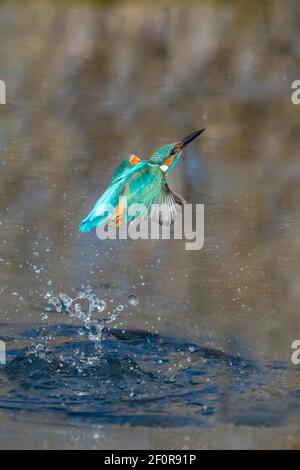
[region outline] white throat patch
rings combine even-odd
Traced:
[[[166,165],[161,165],[160,168],[162,171],[163,172],[165,173],[168,169],[168,166]]]

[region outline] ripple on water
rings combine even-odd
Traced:
[[[20,332],[19,336],[8,343],[10,358],[8,364],[0,369],[0,409],[13,413],[23,411],[57,413],[65,415],[71,420],[84,420],[100,422],[139,424],[151,426],[179,426],[183,425],[208,426],[220,421],[259,426],[282,424],[291,414],[299,411],[299,392],[289,393],[283,385],[288,382],[290,370],[285,364],[270,364],[264,367],[217,350],[177,338],[168,337],[143,331],[109,329],[108,324],[125,309],[117,306],[109,310],[107,303],[99,299],[91,290],[77,294],[75,299],[62,294],[58,296],[48,295],[45,310],[49,316],[53,312],[71,317],[75,324],[69,325],[58,323],[39,325]],[[28,344],[14,350],[15,341]]]

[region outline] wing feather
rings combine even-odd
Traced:
[[[143,168],[133,176],[126,189],[124,196],[128,196],[128,205],[142,202],[144,209],[139,213],[138,218],[149,216],[160,223],[162,225],[169,225],[173,223],[181,208],[184,203],[184,199],[169,188],[164,174],[158,166],[149,164],[147,167]],[[136,218],[134,215],[128,218],[128,220],[132,220]]]
[[[103,211],[104,204],[108,204],[112,207],[116,207],[121,195],[127,197],[128,209],[131,204],[142,204],[143,206],[139,214],[127,216],[127,222],[137,218],[150,217],[157,220],[161,225],[170,224],[174,221],[180,209],[184,203],[184,199],[169,188],[164,174],[158,165],[151,164],[146,161],[142,161],[132,164],[128,160],[124,160],[119,166],[112,178],[110,183],[106,190],[98,200],[93,208],[86,218],[80,223],[80,231],[87,232],[100,223],[103,223],[111,214]],[[151,209],[155,203],[155,211]]]
[[[111,182],[116,181],[124,172],[126,170],[134,165],[135,165],[141,161],[139,157],[133,154],[132,154],[128,156],[127,159],[122,160],[116,170],[112,177]]]
[[[119,176],[115,173],[110,182],[107,188],[98,200],[88,215],[81,221],[79,229],[82,232],[89,232],[92,228],[105,221],[112,213],[103,211],[104,205],[109,205],[114,208],[118,203],[119,197],[123,193],[125,184],[130,177],[141,168],[143,168],[146,164],[143,160],[135,165],[129,164],[123,171]]]

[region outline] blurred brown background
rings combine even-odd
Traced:
[[[149,329],[188,337],[252,357],[289,360],[291,341],[300,338],[299,199],[300,194],[299,127],[300,107],[291,103],[291,82],[300,78],[300,7],[297,1],[231,2],[207,1],[184,2],[76,2],[0,2],[0,78],[7,84],[7,104],[0,107],[0,222],[0,285],[1,323],[30,323],[39,321],[46,291],[70,293],[90,283],[101,296],[126,302],[129,294],[134,293],[139,299],[139,307],[132,312],[126,312],[120,321],[123,326]],[[205,248],[198,252],[186,252],[182,241],[99,242],[93,233],[77,239],[77,225],[103,190],[119,160],[133,151],[146,158],[156,148],[202,126],[206,126],[207,132],[186,151],[170,178],[173,187],[190,202],[205,203]]]

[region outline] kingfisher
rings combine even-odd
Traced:
[[[142,160],[139,156],[132,154],[121,162],[114,173],[106,190],[98,200],[91,211],[82,221],[79,228],[80,232],[88,232],[94,227],[107,221],[118,227],[125,221],[129,222],[137,217],[140,218],[148,215],[153,204],[157,207],[164,206],[164,210],[159,212],[159,220],[160,224],[169,224],[173,222],[177,212],[176,207],[183,205],[185,201],[182,197],[170,189],[166,178],[168,174],[178,161],[184,148],[202,133],[206,129],[202,128],[189,134],[178,142],[165,145],[156,150],[148,159]],[[129,216],[122,201],[126,197],[127,207],[133,204],[138,204],[145,209],[140,210],[137,214]]]

